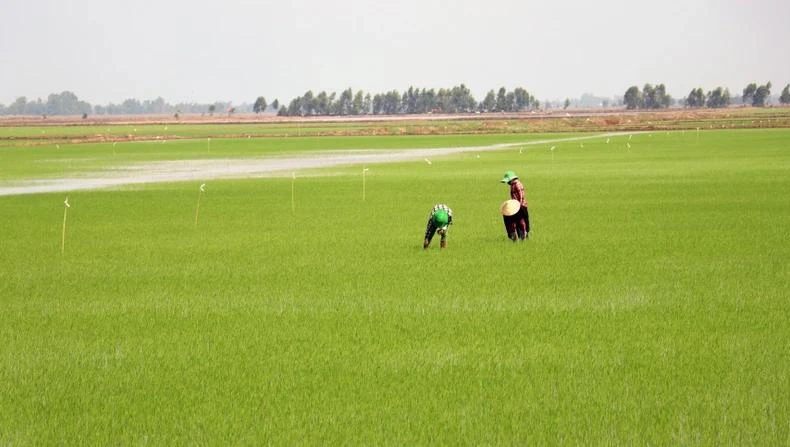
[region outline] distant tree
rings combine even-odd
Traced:
[[[696,108],[700,107],[704,107],[705,103],[705,95],[702,88],[696,88],[691,90],[689,94],[685,99],[685,105],[688,107]]]
[[[508,92],[506,95],[506,106],[505,110],[509,112],[512,112],[516,110],[515,99],[515,94],[512,92]]]
[[[34,101],[30,101],[26,104],[24,113],[28,115],[33,115],[46,114],[47,112],[46,108],[46,104],[42,102],[41,98]],[[80,107],[78,110],[82,110]]]
[[[322,114],[328,115],[335,114],[335,109],[337,105],[336,102],[337,97],[337,93],[335,92],[330,93],[327,98],[327,105],[325,110]]]
[[[433,111],[437,106],[437,95],[434,89],[427,90],[423,88],[422,93],[422,106],[423,113],[428,113]]]
[[[85,119],[87,119],[88,115],[87,113],[83,113],[82,116],[83,121]]]
[[[758,86],[753,96],[753,100],[752,105],[756,107],[764,107],[766,102],[770,95],[770,90],[772,86],[770,81],[764,85]]]
[[[227,111],[229,117],[233,115],[236,111],[236,108],[234,107],[232,107],[228,109],[228,113]]]
[[[208,110],[209,114],[213,116],[214,111],[215,113],[216,107],[214,104],[210,104],[212,105],[209,105]]]
[[[653,86],[649,83],[644,85],[642,95],[641,107],[648,109],[654,109],[665,108],[669,106],[671,99],[666,93],[666,89],[664,84],[660,84]]]
[[[172,108],[172,106],[169,106],[161,96],[152,101],[150,100],[145,100],[142,104],[143,113],[150,114],[159,114],[168,113]]]
[[[401,96],[397,90],[393,90],[384,94],[382,105],[382,113],[387,114],[395,114],[400,113],[401,109]]]
[[[448,90],[443,88],[439,88],[436,92],[433,109],[430,110],[430,112],[446,112],[449,108],[450,98],[450,94]]]
[[[303,116],[304,114],[303,101],[301,96],[292,99],[287,108],[287,116]]]
[[[419,89],[415,89],[412,85],[402,94],[401,103],[403,108],[403,112],[407,114],[411,114],[420,113],[419,108],[420,99],[419,98]]]
[[[64,91],[61,93],[49,95],[46,103],[43,103],[40,99],[36,101],[27,103],[25,105],[23,113],[28,114],[35,114],[40,115],[44,114],[53,115],[79,115],[92,112],[93,108],[89,103],[79,100],[77,96],[72,92],[68,91]]]
[[[421,114],[430,112],[436,105],[436,92],[432,89],[428,90],[424,88],[423,89],[415,88],[412,96],[410,98],[407,93],[407,97],[411,104],[414,113],[418,113]]]
[[[143,113],[143,109],[142,105],[138,99],[130,98],[125,100],[120,106],[120,114],[139,114]]]
[[[180,114],[177,112],[173,115],[176,120],[178,120],[180,118]]]
[[[77,98],[75,94],[69,91],[65,91],[59,94],[50,94],[47,99],[46,110],[49,115],[64,115],[75,114]]]
[[[656,86],[655,90],[655,94],[656,108],[668,108],[673,101],[670,95],[667,94],[665,85],[662,83]]]
[[[721,87],[717,87],[715,90],[707,92],[707,97],[706,106],[710,108],[724,108],[730,105],[730,94],[728,89],[724,89]]]
[[[471,93],[470,89],[463,84],[458,85],[460,86],[453,87],[450,93],[451,95],[451,102],[452,106],[449,111],[451,113],[466,113],[471,112],[475,109],[476,101]]]
[[[413,91],[414,91],[413,87],[409,87],[411,90],[411,96],[409,90],[403,92],[401,98],[402,112],[407,114],[411,114],[416,113],[414,109],[416,105],[416,98],[414,98]]]
[[[499,91],[497,92],[496,101],[495,111],[501,112],[506,110],[507,106],[507,92],[505,87],[500,87]]]
[[[372,103],[371,95],[368,93],[366,93],[363,100],[362,109],[362,114],[366,115],[371,113]]]
[[[9,105],[7,113],[11,115],[21,115],[25,114],[25,110],[27,102],[26,97],[22,96],[21,97],[17,97],[15,101]]]
[[[751,104],[757,89],[756,83],[749,83],[743,91],[742,98],[742,102],[745,104]]]
[[[607,108],[609,107],[611,102],[609,98],[604,98],[601,102],[602,109],[603,108]]]
[[[47,113],[47,104],[43,102],[40,98],[35,101],[27,101],[25,97],[18,97],[7,109],[7,113],[11,115],[42,115]]]
[[[655,88],[650,84],[648,83],[644,85],[642,91],[641,100],[638,107],[649,109],[656,108],[657,101]]]
[[[486,96],[481,104],[482,111],[486,112],[490,112],[496,110],[496,95],[492,89],[486,95]]]
[[[420,90],[419,88],[414,88],[412,95],[409,99],[411,103],[414,113],[422,114],[427,112],[427,108],[429,105],[427,96],[428,94],[425,89]]]
[[[790,84],[789,84],[784,87],[784,88],[779,98],[780,103],[785,104],[790,104]]]
[[[343,116],[351,113],[353,104],[353,92],[351,88],[349,88],[343,91],[342,91],[338,100],[334,105],[335,114]]]
[[[316,99],[312,90],[308,90],[301,99],[301,115],[305,115],[307,116],[316,114]]]
[[[564,110],[568,108],[570,106],[570,102],[571,103],[569,98],[566,98],[564,102],[563,108]]]
[[[273,109],[278,110],[279,110],[279,106],[280,104],[278,99],[276,99],[272,102],[271,106]]]
[[[522,111],[526,110],[530,108],[531,96],[524,88],[518,87],[514,89],[515,102],[515,106],[517,111]]]
[[[352,101],[351,112],[352,115],[358,115],[363,114],[364,110],[364,102],[365,98],[363,90],[359,90],[354,96]]]
[[[629,109],[641,108],[652,109],[667,108],[672,102],[672,98],[666,92],[665,84],[659,84],[655,86],[646,82],[641,92],[637,86],[633,86],[628,89],[624,96],[624,102],[628,110]]]
[[[321,91],[314,99],[314,105],[315,113],[319,115],[328,115],[331,108],[330,98],[325,91]]]
[[[375,115],[382,113],[383,107],[384,98],[383,95],[379,94],[375,94],[373,97],[372,102],[372,113]]]
[[[267,107],[266,99],[262,96],[259,96],[256,100],[253,105],[253,112],[257,114],[264,112]]]
[[[627,89],[624,95],[623,99],[627,109],[635,109],[639,107],[642,102],[642,94],[637,86],[632,86]]]

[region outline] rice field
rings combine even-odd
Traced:
[[[162,183],[68,193],[0,196],[0,445],[92,444],[686,444],[785,445],[790,439],[790,129],[707,131],[648,132],[570,142],[523,145],[497,151],[368,166],[363,201],[361,166],[351,165],[272,178],[213,180],[205,182]],[[0,186],[38,179],[79,176],[138,162],[214,158],[269,157],[327,151],[458,147],[549,140],[557,135],[498,134],[488,135],[345,137],[326,136],[212,139],[210,153],[204,137],[166,142],[111,143],[22,145],[11,142],[0,148]],[[498,208],[509,192],[499,180],[507,169],[516,170],[526,187],[533,229],[529,241],[514,244],[506,238]],[[446,249],[421,249],[427,214],[435,203],[447,203],[455,212]],[[64,233],[64,196],[70,204]]]

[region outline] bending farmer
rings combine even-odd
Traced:
[[[449,226],[453,222],[452,211],[446,204],[437,204],[432,209],[428,219],[426,228],[423,248],[428,248],[435,233],[439,233],[441,237],[440,247],[444,249],[447,245],[446,237]]]
[[[521,240],[528,239],[530,229],[528,208],[523,185],[514,171],[507,171],[500,182],[510,184],[510,192],[511,200],[518,201],[519,209],[511,215],[506,215],[503,208],[503,218],[506,231],[509,238],[515,242],[517,237]]]

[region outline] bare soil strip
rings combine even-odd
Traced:
[[[61,192],[110,188],[128,185],[222,179],[274,177],[288,175],[292,172],[309,169],[317,169],[353,165],[371,165],[385,163],[404,162],[468,152],[486,152],[524,146],[531,146],[609,137],[630,134],[625,132],[617,132],[586,136],[561,138],[485,146],[419,149],[408,149],[389,151],[369,151],[365,150],[321,153],[282,158],[207,159],[158,162],[135,164],[117,167],[80,178],[62,178],[30,180],[0,187],[0,196]]]

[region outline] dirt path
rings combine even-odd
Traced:
[[[188,181],[202,181],[220,179],[274,177],[288,175],[295,171],[353,165],[370,165],[386,163],[413,161],[468,152],[484,152],[524,146],[530,146],[602,138],[629,134],[628,131],[587,136],[562,138],[482,146],[447,148],[410,149],[387,151],[350,151],[323,153],[282,158],[212,159],[157,162],[127,165],[106,170],[81,178],[62,178],[30,180],[0,187],[0,196],[46,193],[108,188],[128,185]]]

